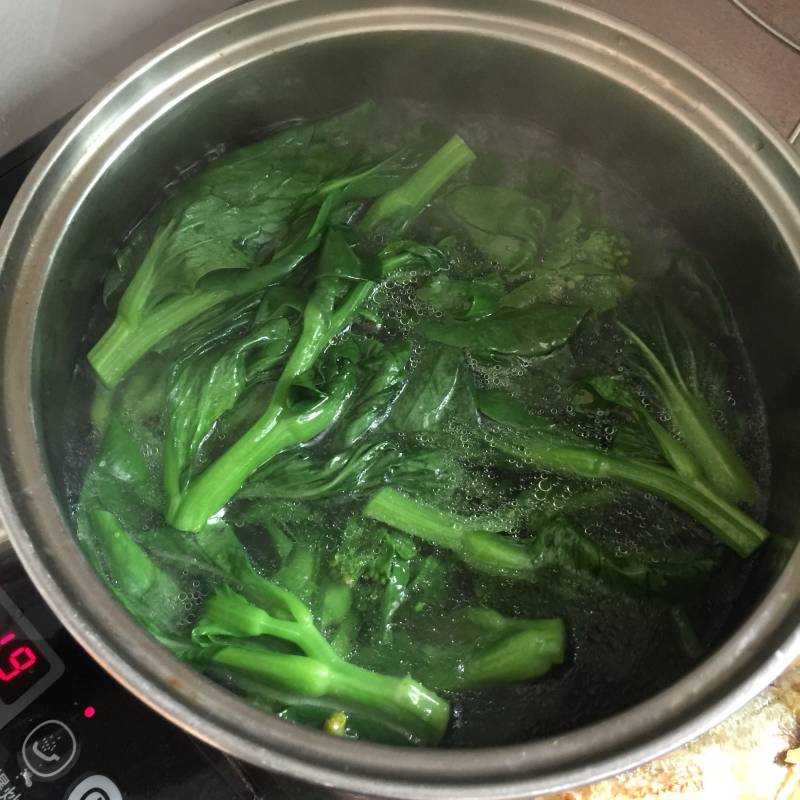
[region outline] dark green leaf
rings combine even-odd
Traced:
[[[550,211],[546,205],[514,190],[498,187],[468,185],[455,190],[447,198],[448,206],[454,219],[461,223],[474,244],[489,261],[497,264],[504,270],[519,271],[533,266],[543,238]]]
[[[417,295],[419,299],[456,320],[475,319],[493,313],[506,290],[498,278],[488,277],[471,280],[456,279],[442,274],[434,276],[430,281],[418,290]]]
[[[489,316],[473,321],[425,322],[419,328],[428,339],[448,345],[473,350],[535,356],[544,355],[564,345],[574,333],[587,312],[587,308],[580,306],[560,306],[543,304],[520,310],[512,309],[501,310]]]
[[[206,350],[204,346],[182,358],[171,371],[167,403],[169,425],[165,448],[165,486],[170,497],[177,496],[189,482],[201,444],[211,435],[218,418],[235,406],[247,384],[248,377],[247,356],[254,351],[258,354],[258,369],[262,370],[277,362],[289,346],[287,320],[264,323],[240,338],[218,344]]]
[[[701,589],[717,565],[717,560],[710,557],[700,557],[692,550],[662,554],[660,559],[647,560],[633,555],[620,555],[610,552],[584,535],[579,534],[564,518],[554,518],[537,531],[529,550],[536,569],[583,572],[602,580],[607,586],[625,591],[640,591],[677,596]]]
[[[158,281],[147,295],[146,304],[151,306],[170,293],[190,291],[204,274],[221,269],[249,268],[262,261],[288,234],[292,213],[328,179],[352,166],[358,150],[359,131],[375,112],[374,106],[366,104],[351,112],[322,122],[290,127],[252,145],[232,151],[180,186],[146,225],[140,226],[117,256],[122,276],[131,274],[142,262],[154,225],[172,223],[167,252],[157,265]],[[112,283],[106,292],[109,296],[120,277],[112,273]]]
[[[435,429],[454,416],[457,411],[470,401],[464,395],[469,395],[470,389],[468,385],[463,354],[458,350],[448,347],[430,348],[421,362],[416,368],[394,405],[386,426],[389,431],[414,432]]]
[[[90,553],[96,544],[86,514],[97,510],[106,511],[110,508],[120,524],[127,530],[139,531],[147,528],[161,503],[161,492],[143,453],[143,445],[151,452],[160,453],[158,443],[153,441],[147,430],[136,423],[132,418],[113,413],[109,418],[98,455],[85,477],[81,494],[78,517],[78,535],[85,549]]]
[[[402,388],[406,375],[406,368],[411,350],[409,343],[400,342],[383,348],[364,364],[364,368],[370,372],[371,376],[362,393],[363,397],[353,409],[343,430],[343,442],[346,447],[350,447],[383,422],[391,412],[393,404]]]
[[[624,275],[606,272],[579,275],[566,271],[544,271],[535,273],[535,277],[515,288],[501,299],[500,305],[516,308],[525,308],[538,303],[583,305],[597,311],[603,311],[615,307],[633,285],[631,279]]]
[[[102,562],[101,575],[105,574],[110,589],[127,609],[146,628],[157,637],[169,640],[179,640],[184,632],[185,609],[179,599],[180,587],[169,574],[159,568],[121,525],[113,514],[104,510],[96,510],[88,513],[86,518],[91,534],[94,553]]]

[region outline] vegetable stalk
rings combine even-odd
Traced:
[[[524,544],[507,535],[486,530],[479,519],[470,519],[443,511],[385,487],[372,496],[363,511],[364,515],[416,537],[433,545],[447,549],[475,571],[521,580],[535,580],[541,568],[586,573],[603,578],[606,583],[624,591],[639,592],[643,590],[661,594],[678,594],[696,589],[716,566],[714,559],[695,558],[689,563],[681,562],[647,563],[635,557],[613,555],[587,537],[576,532],[567,521],[561,518],[544,522]]]
[[[356,378],[354,367],[346,367],[337,377],[329,394],[309,407],[294,411],[272,402],[259,421],[204,471],[190,482],[186,490],[171,497],[166,516],[169,523],[180,530],[200,531],[211,516],[224,506],[238,490],[245,479],[273,456],[284,450],[320,435],[331,425],[355,390]]]
[[[461,560],[483,572],[504,575],[517,575],[533,572],[534,564],[523,546],[513,541],[510,537],[483,530],[470,520],[417,501],[388,487],[378,491],[370,500],[364,509],[364,515],[421,539],[433,545],[450,550]]]
[[[408,219],[420,211],[446,182],[477,158],[475,154],[459,135],[454,136],[405,182],[379,199],[370,208],[363,222],[365,229],[373,229],[386,222]]]
[[[653,494],[671,503],[689,514],[742,557],[750,556],[768,537],[768,532],[752,518],[723,497],[702,477],[685,477],[668,467],[638,459],[606,453],[586,447],[557,445],[515,432],[514,436],[499,434],[489,434],[489,442],[496,448],[535,467],[564,475],[593,479],[617,481]]]
[[[328,235],[318,270],[319,274],[316,286],[305,308],[302,332],[279,378],[264,414],[236,443],[192,481],[186,491],[170,498],[166,516],[170,524],[182,530],[197,531],[228,502],[252,473],[283,449],[311,439],[331,424],[338,410],[353,390],[338,397],[338,405],[327,404],[332,413],[324,415],[317,413],[307,420],[289,421],[290,436],[283,421],[289,390],[299,376],[311,369],[332,340],[349,325],[377,284],[369,280],[352,281],[339,275],[359,274],[360,262],[342,235],[333,230]],[[386,220],[405,219],[433,196],[457,171],[474,158],[474,154],[459,137],[454,137],[402,185],[376,201],[378,210],[367,215],[363,226],[369,230]],[[384,275],[406,262],[406,257],[394,253],[382,263]]]
[[[754,502],[758,493],[757,486],[741,458],[715,424],[704,405],[689,389],[681,374],[664,333],[665,349],[670,357],[670,370],[665,366],[641,338],[625,324],[617,323],[639,350],[647,365],[647,376],[660,395],[686,447],[700,466],[707,482],[719,495],[732,502]]]
[[[280,619],[253,605],[244,596],[228,591],[218,592],[207,601],[204,612],[193,633],[194,640],[201,646],[200,659],[207,663],[225,667],[265,683],[272,688],[310,698],[325,699],[350,710],[360,710],[372,713],[418,742],[435,743],[441,738],[448,724],[449,704],[409,676],[399,678],[369,671],[344,661],[318,631],[311,620]],[[262,636],[273,637],[290,643],[302,651],[302,655],[275,651],[253,643],[238,644],[242,638],[254,639]]]
[[[114,387],[133,365],[167,336],[208,310],[224,302],[256,292],[278,282],[303,262],[319,246],[320,236],[305,241],[297,250],[260,267],[233,275],[211,276],[203,282],[202,287],[190,294],[177,295],[161,302],[144,319],[126,314],[122,302],[118,314],[103,336],[90,351],[87,358],[101,381],[108,387]],[[130,286],[138,296],[138,283]],[[151,248],[158,248],[158,238]]]

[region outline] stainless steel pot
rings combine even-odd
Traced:
[[[98,661],[141,699],[198,737],[257,765],[351,791],[411,798],[499,798],[556,790],[608,776],[673,748],[716,723],[757,693],[800,652],[800,553],[793,552],[800,525],[796,480],[800,472],[800,340],[797,323],[800,313],[800,165],[787,144],[756,114],[702,70],[640,31],[562,0],[440,0],[394,3],[384,0],[286,0],[252,3],[194,29],[131,68],[73,119],[37,164],[7,217],[0,234],[0,305],[2,516],[19,556],[39,589],[69,630]],[[179,170],[220,142],[239,144],[276,120],[332,112],[366,97],[411,96],[463,110],[498,111],[540,124],[607,164],[658,206],[718,268],[738,314],[770,414],[774,475],[769,527],[778,534],[755,571],[730,634],[713,655],[666,691],[607,720],[554,738],[482,751],[412,751],[343,741],[281,722],[257,711],[171,657],[130,618],[95,577],[74,541],[64,508],[60,427],[73,364],[84,353],[87,318],[114,245]]]

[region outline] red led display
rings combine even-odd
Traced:
[[[64,672],[65,666],[46,638],[42,636],[29,619],[0,587],[0,731],[13,720],[50,687]]]
[[[7,662],[0,666],[0,680],[5,682],[14,680],[26,670],[35,665],[38,659],[37,655],[30,646],[25,643],[14,648],[7,657]],[[17,639],[15,632],[8,632],[0,638],[0,648]]]
[[[27,639],[23,633],[6,625],[4,631],[0,637],[0,702],[9,705],[20,697],[48,671],[49,665],[35,644]]]

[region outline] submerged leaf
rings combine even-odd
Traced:
[[[165,445],[164,480],[168,495],[177,496],[190,479],[201,445],[212,433],[217,420],[226,412],[235,406],[254,372],[247,367],[246,358],[255,350],[258,354],[259,369],[263,370],[278,361],[288,348],[288,325],[285,319],[262,324],[240,338],[192,353],[177,362],[171,373],[167,402],[169,427]]]
[[[412,432],[435,429],[448,419],[452,418],[468,399],[464,397],[469,393],[463,354],[453,347],[430,348],[425,357],[415,370],[394,405],[387,423],[387,429],[391,431]]]
[[[502,269],[514,272],[533,266],[543,238],[549,215],[549,210],[546,205],[514,190],[499,187],[470,185],[454,190],[446,199],[453,218],[463,225],[472,242],[490,262],[497,263]]]
[[[505,288],[498,278],[488,277],[466,280],[455,279],[443,274],[437,274],[425,285],[418,290],[417,295],[419,299],[456,320],[473,319],[491,314],[496,309],[498,302],[505,292]]]
[[[521,310],[511,309],[503,310],[474,321],[425,322],[420,327],[422,333],[430,340],[455,347],[473,350],[536,356],[547,354],[564,345],[575,332],[587,311],[586,307],[547,305],[542,304]]]

